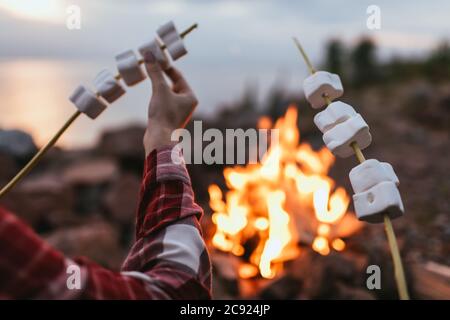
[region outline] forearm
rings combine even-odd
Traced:
[[[210,297],[210,262],[200,232],[198,220],[201,214],[201,208],[195,204],[189,178],[184,164],[176,165],[171,162],[171,150],[166,148],[158,152],[154,151],[147,159],[141,192],[136,232],[137,241],[132,248],[121,273],[108,270],[84,258],[79,258],[72,261],[46,243],[30,228],[12,214],[0,208],[0,298],[21,299],[35,298],[48,299],[203,299]],[[69,266],[74,266],[79,272],[79,288],[68,285],[73,275],[70,271]]]
[[[147,157],[145,167],[136,224],[136,242],[132,248],[123,266],[123,271],[138,271],[149,276],[149,283],[166,298],[202,299],[211,297],[211,274],[209,257],[201,233],[199,221],[203,210],[195,203],[190,180],[179,149],[173,149],[169,146],[155,150]]]
[[[38,236],[34,233],[32,229],[6,210],[0,209],[0,295],[9,298],[27,298],[38,297],[47,298],[54,292],[58,292],[62,297],[70,292],[63,292],[67,289],[65,276],[67,266],[72,262],[52,248]]]
[[[146,69],[151,80],[153,90],[148,115],[148,128],[143,141],[146,154],[145,168],[136,223],[136,240],[123,266],[123,272],[118,273],[107,270],[85,259],[70,260],[49,246],[28,227],[8,212],[0,212],[0,297],[13,298],[79,298],[102,299],[164,298],[193,299],[209,298],[211,294],[211,278],[210,263],[205,244],[202,238],[199,223],[202,210],[195,202],[190,180],[183,160],[179,151],[172,153],[172,148],[160,146],[171,143],[171,135],[174,130],[184,127],[198,103],[197,99],[181,73],[174,66],[164,71],[173,84],[168,85],[162,70],[153,55],[149,54],[145,56]],[[70,289],[67,282],[71,276],[68,267],[72,265],[80,271],[80,289]],[[173,162],[172,154],[177,160]]]
[[[109,271],[83,258],[73,261],[65,257],[59,252],[51,247],[37,235],[26,225],[12,214],[0,208],[0,297],[6,299],[80,299],[84,298],[99,299],[112,299],[116,298],[125,299],[140,299],[153,298],[151,291],[147,291],[146,283],[116,272]],[[77,272],[72,272],[75,265]],[[76,279],[70,277],[80,277]]]

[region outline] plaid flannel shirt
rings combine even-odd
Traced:
[[[211,297],[211,274],[209,257],[201,234],[199,222],[202,210],[195,202],[190,180],[180,150],[173,148],[173,154],[179,161],[174,163],[171,159],[172,147],[164,147],[152,152],[146,159],[136,222],[136,240],[123,264],[121,272],[110,271],[83,257],[71,260],[58,251],[51,247],[15,216],[4,209],[0,209],[0,298],[7,299],[193,299],[207,299]],[[73,288],[67,284],[73,269],[80,271],[80,280],[81,288]]]

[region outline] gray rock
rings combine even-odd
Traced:
[[[118,167],[115,161],[109,158],[99,158],[97,159],[88,159],[76,162],[73,163],[65,168],[62,175],[64,182],[70,185],[98,185],[109,182],[115,178],[118,173]]]
[[[121,159],[137,158],[143,162],[144,158],[143,138],[146,128],[139,125],[131,125],[126,127],[106,131],[102,134],[98,148],[104,154]]]
[[[0,130],[0,153],[4,153],[20,159],[29,157],[34,154],[38,150],[31,135],[28,134],[20,130]]]
[[[73,193],[69,187],[65,185],[62,179],[59,175],[52,173],[39,174],[26,179],[2,199],[2,204],[29,223],[39,232],[44,230],[51,229],[64,225],[72,219],[72,210],[74,199]]]

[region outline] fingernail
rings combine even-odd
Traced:
[[[147,63],[151,63],[149,64],[155,63],[156,60],[152,52],[151,51],[147,51],[144,55],[144,61]]]

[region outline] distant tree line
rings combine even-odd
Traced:
[[[450,81],[450,47],[448,43],[443,43],[427,54],[417,58],[396,57],[386,61],[382,61],[378,58],[376,44],[369,38],[362,38],[355,46],[347,47],[339,40],[331,40],[326,45],[323,65],[321,69],[339,74],[346,88],[361,88],[370,86],[391,85],[416,79],[424,79],[431,83]],[[215,127],[239,127],[243,128],[254,127],[258,118],[263,115],[267,115],[273,119],[277,119],[283,115],[291,102],[301,106],[308,106],[303,96],[299,94],[303,89],[293,92],[288,92],[282,83],[274,83],[263,101],[259,101],[257,86],[249,85],[240,98],[225,105],[217,113]],[[308,134],[307,126],[312,123],[315,112],[312,108],[303,107],[299,119],[299,123],[304,119],[302,135]],[[422,111],[424,105],[430,101],[421,99],[420,94],[413,99]],[[433,123],[438,123],[437,119],[433,118]],[[412,103],[408,103],[410,108]]]
[[[345,47],[341,41],[335,39],[328,42],[326,46],[324,69],[340,75],[344,82],[348,85],[359,87],[395,81],[401,81],[416,78],[424,78],[434,81],[446,81],[450,80],[450,45],[445,41],[423,58],[394,58],[386,62],[381,62],[377,57],[377,47],[373,40],[369,38],[362,38],[354,47],[350,48]]]

